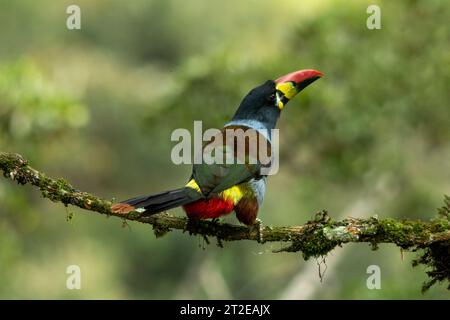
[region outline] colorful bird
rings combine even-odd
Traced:
[[[182,206],[187,215],[191,219],[203,219],[218,218],[234,211],[238,220],[247,225],[253,225],[257,220],[257,213],[263,202],[266,188],[267,176],[265,170],[273,163],[264,159],[264,155],[271,159],[272,153],[271,133],[274,128],[284,106],[298,93],[314,81],[323,76],[321,72],[313,70],[300,70],[288,74],[275,80],[269,80],[250,91],[242,101],[231,121],[224,126],[218,135],[214,136],[209,142],[203,145],[202,152],[208,151],[217,161],[202,161],[198,164],[194,164],[192,174],[187,184],[181,188],[157,194],[136,197],[114,205],[112,211],[125,214],[137,210],[146,215],[151,215],[177,207]],[[260,152],[264,149],[266,153]]]

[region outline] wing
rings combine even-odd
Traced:
[[[203,147],[203,160],[201,164],[194,164],[193,171],[193,177],[205,196],[212,194],[218,193],[235,185],[248,181],[253,178],[259,178],[262,166],[270,166],[271,156],[271,146],[269,141],[258,131],[249,127],[241,126],[228,126],[223,129],[207,143]]]

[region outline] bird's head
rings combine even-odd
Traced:
[[[275,85],[276,92],[275,96],[275,104],[280,110],[296,95],[310,84],[323,76],[323,73],[315,70],[300,70],[288,74],[281,77],[274,81]]]
[[[309,69],[296,71],[282,76],[275,80],[269,80],[257,87],[251,90],[243,100],[235,114],[232,120],[254,120],[263,123],[267,129],[274,128],[281,111],[288,102],[293,99],[296,95],[310,84],[324,75],[321,72]]]

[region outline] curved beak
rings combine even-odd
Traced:
[[[277,94],[276,95],[276,100],[277,106],[281,109],[296,95],[310,84],[316,80],[324,76],[322,72],[309,69],[292,72],[280,77],[274,81],[276,85]]]

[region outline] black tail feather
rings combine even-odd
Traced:
[[[179,189],[168,191],[153,195],[142,196],[129,199],[125,201],[123,201],[118,205],[129,205],[133,210],[140,209],[145,209],[147,214],[154,214],[180,206],[193,202],[201,198],[201,195],[196,192],[190,188],[183,187]]]

